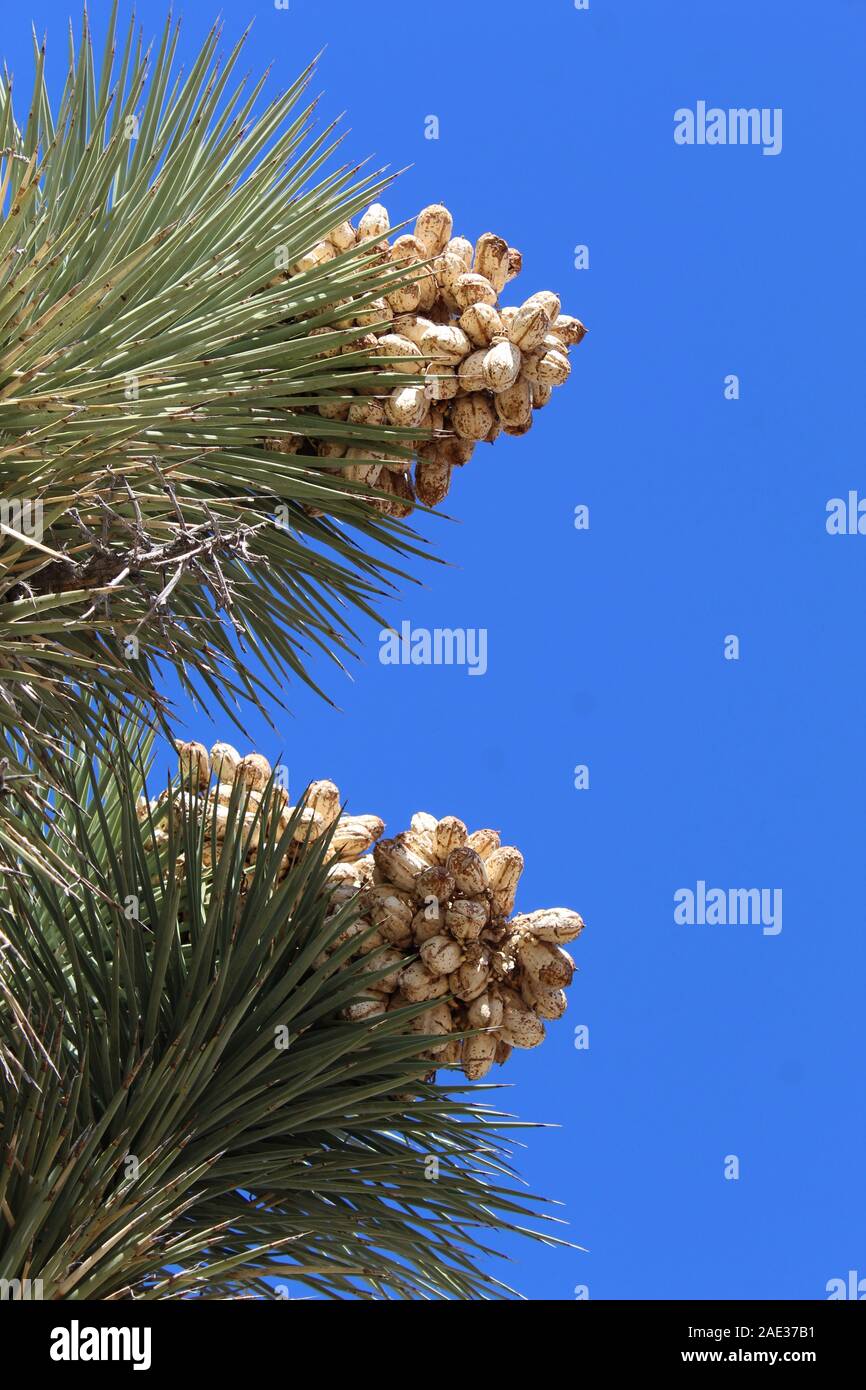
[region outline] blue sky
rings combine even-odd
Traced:
[[[356,811],[378,811],[396,832],[419,807],[497,828],[527,856],[519,907],[571,904],[587,919],[569,1011],[539,1051],[515,1055],[504,1073],[507,1108],[560,1127],[528,1135],[522,1168],[530,1187],[561,1199],[580,1253],[513,1244],[513,1279],[531,1299],[612,1298],[824,1298],[827,1280],[865,1269],[863,1037],[866,735],[863,718],[865,537],[827,535],[827,500],[863,489],[863,71],[866,13],[862,0],[686,0],[501,3],[385,10],[345,0],[291,0],[288,11],[238,0],[226,12],[228,39],[256,16],[247,60],[283,88],[322,46],[323,116],[348,111],[350,154],[409,168],[389,200],[393,222],[438,199],[451,206],[459,234],[501,233],[525,255],[520,290],[555,288],[591,331],[573,355],[574,374],[529,435],[481,451],[457,477],[447,507],[456,518],[426,527],[444,566],[417,566],[420,581],[387,609],[395,625],[487,629],[489,671],[479,679],[456,667],[384,667],[372,623],[351,680],[320,667],[339,711],[296,688],[276,734],[251,715],[247,744],[287,763],[295,790],[314,777],[333,776]],[[783,146],[775,157],[754,146],[677,146],[673,112],[697,105],[782,109]],[[712,887],[782,889],[783,928],[676,924],[673,894],[702,880]],[[32,0],[4,21],[3,54],[22,79],[30,70],[28,17],[47,30],[60,67],[67,2]],[[191,53],[216,11],[216,0],[186,0],[184,46]],[[146,31],[159,27],[162,3],[137,6]],[[234,736],[190,714],[192,736]],[[589,506],[589,530],[574,530],[574,508]],[[589,1050],[574,1049],[574,1026],[589,1027]],[[573,788],[576,765],[589,766],[589,790]],[[726,636],[739,637],[739,660],[724,659]],[[740,1178],[725,1180],[726,1155],[738,1156]],[[589,247],[589,269],[574,269],[576,246]],[[439,117],[439,140],[424,139],[428,116]],[[729,375],[739,377],[739,399],[725,399]]]

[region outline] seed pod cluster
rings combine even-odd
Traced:
[[[389,494],[374,501],[381,511],[405,519],[419,500],[425,506],[438,506],[448,494],[454,468],[468,462],[479,442],[493,443],[500,434],[523,435],[531,428],[534,412],[548,404],[554,387],[564,384],[570,374],[569,352],[586,334],[582,322],[561,312],[560,296],[549,290],[536,293],[518,304],[502,304],[501,295],[522,269],[522,254],[500,237],[487,231],[474,243],[453,233],[453,216],[443,204],[430,205],[419,214],[412,234],[402,234],[389,244],[390,220],[387,210],[377,202],[361,216],[357,229],[345,222],[291,269],[294,274],[320,267],[340,252],[367,242],[392,268],[418,269],[413,279],[338,325],[370,331],[341,350],[356,353],[362,348],[384,372],[423,375],[423,385],[385,386],[378,393],[375,383],[358,389],[362,415],[353,404],[325,402],[318,409],[325,418],[398,426],[418,433],[405,441],[415,454],[414,463],[350,449],[349,454],[366,460],[359,467],[340,446],[325,441],[314,449],[322,459],[346,457],[345,476]],[[323,356],[342,349],[323,349]]]
[[[468,1080],[479,1080],[509,1057],[513,1048],[534,1048],[545,1039],[545,1023],[562,1017],[575,966],[564,946],[579,936],[584,924],[579,914],[561,907],[512,916],[524,858],[516,846],[502,845],[497,831],[483,828],[471,833],[460,818],[417,812],[406,831],[384,839],[384,822],[374,815],[342,815],[339,790],[331,781],[312,783],[299,808],[278,803],[282,830],[296,812],[300,818],[284,869],[316,838],[330,829],[331,917],[355,899],[360,914],[321,955],[320,962],[349,939],[359,939],[353,958],[363,955],[374,980],[343,1013],[349,1021],[368,1020],[411,1005],[428,1006],[406,1024],[426,1042],[420,1056],[438,1066],[461,1067]],[[197,743],[178,743],[179,769],[184,795],[204,795],[217,816],[217,846],[234,782],[240,780],[250,792],[246,816],[253,823],[272,770],[261,754],[240,755],[229,744],[217,743],[210,752]],[[254,859],[257,835],[250,839],[249,856]],[[145,802],[139,816],[148,816]]]

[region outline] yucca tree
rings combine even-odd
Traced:
[[[360,913],[354,899],[334,913],[325,834],[286,873],[283,854],[300,821],[279,832],[268,785],[251,828],[241,785],[220,828],[207,800],[166,788],[161,835],[135,805],[147,791],[155,736],[172,722],[161,688],[161,667],[232,715],[251,700],[265,711],[288,676],[313,683],[312,656],[342,657],[354,643],[353,615],[368,615],[423,544],[406,524],[376,507],[382,496],[315,452],[316,441],[340,441],[361,456],[409,458],[414,430],[354,424],[319,414],[323,401],[412,380],[341,325],[408,277],[368,242],[300,273],[296,263],[330,229],[359,212],[387,179],[336,163],[334,131],[314,132],[307,73],[274,100],[235,76],[241,43],[220,64],[214,28],[186,75],[175,72],[177,33],[169,22],[156,48],[145,52],[131,22],[121,42],[114,5],[104,59],[96,61],[86,18],[57,111],[47,96],[44,49],[34,42],[34,92],[16,117],[11,78],[0,78],[0,1038],[0,1280],[38,1280],[46,1299],[275,1296],[274,1281],[299,1282],[323,1297],[500,1298],[512,1291],[483,1269],[496,1231],[525,1229],[537,1206],[514,1186],[507,1138],[512,1122],[470,1089],[430,1081],[423,1036],[405,1031],[424,1004],[359,1023],[342,1014],[370,982],[369,965],[335,940]]]
[[[149,772],[146,748],[132,755],[129,730],[111,740],[106,765],[80,753],[69,767],[70,785],[48,833],[62,838],[96,889],[77,903],[41,868],[15,882],[0,912],[0,1065],[3,1071],[0,1144],[0,1279],[41,1281],[42,1297],[58,1299],[233,1297],[243,1290],[272,1298],[296,1281],[325,1296],[499,1298],[510,1290],[476,1265],[496,1231],[522,1229],[536,1206],[513,1184],[506,1139],[510,1121],[483,1102],[483,1087],[449,1091],[421,1079],[430,1064],[418,1058],[419,1037],[400,1031],[421,1004],[367,1024],[341,1021],[340,1011],[373,976],[350,940],[321,962],[322,949],[342,933],[356,910],[351,903],[330,918],[324,837],[281,880],[277,869],[298,823],[265,831],[273,786],[265,793],[256,822],[244,821],[245,790],[237,783],[218,859],[214,815],[170,786],[160,814],[167,836],[161,844],[149,817],[140,824],[134,806]],[[248,849],[255,834],[258,850],[251,870]]]

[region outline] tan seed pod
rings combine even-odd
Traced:
[[[437,859],[444,864],[451,852],[455,849],[465,844],[468,837],[468,831],[464,822],[455,816],[445,816],[438,821],[434,832],[434,849]]]
[[[410,895],[394,888],[392,884],[375,884],[365,889],[362,901],[364,910],[371,920],[382,932],[388,941],[395,945],[408,945],[411,940],[411,925],[414,913],[414,903]]]
[[[501,1066],[507,1062],[511,1055],[513,1050],[511,1044],[505,1042],[501,1035],[497,1040],[495,1059],[496,1064]]]
[[[507,329],[509,340],[526,353],[534,351],[542,342],[549,329],[550,322],[546,308],[537,301],[529,301],[518,309]]]
[[[509,424],[502,423],[501,428],[503,433],[511,437],[521,437],[528,433],[532,426],[533,421],[531,416],[526,419],[515,423]]]
[[[544,1024],[536,1014],[527,1008],[521,997],[508,990],[504,1008],[501,1033],[503,1040],[520,1049],[530,1049],[540,1045],[544,1041],[545,1035]]]
[[[214,776],[219,783],[233,783],[236,769],[240,761],[240,753],[231,745],[224,742],[216,742],[210,750],[210,760]]]
[[[360,219],[357,234],[359,241],[373,240],[387,236],[390,230],[390,219],[386,208],[381,203],[373,203]]]
[[[393,320],[394,314],[390,306],[384,298],[377,298],[367,305],[357,310],[355,314],[356,324],[363,327],[369,327],[378,325],[385,321]]]
[[[420,346],[421,354],[436,362],[443,362],[447,365],[456,366],[472,351],[472,346],[466,335],[460,328],[453,326],[435,326],[424,334]]]
[[[490,915],[489,890],[485,890],[485,892],[470,898],[466,899],[484,912],[485,918],[485,923],[489,923]]]
[[[366,1021],[383,1015],[386,1011],[386,1001],[380,996],[371,995],[365,998],[354,1002],[347,1006],[342,1012],[343,1019],[356,1023]]]
[[[329,864],[327,870],[327,877],[330,883],[339,884],[348,884],[357,889],[360,883],[360,877],[357,864],[343,861],[336,861]]]
[[[483,440],[492,427],[496,418],[493,407],[485,394],[479,391],[456,399],[452,404],[450,417],[454,430],[461,438],[476,441]]]
[[[490,887],[495,890],[516,887],[524,867],[524,857],[515,846],[502,846],[490,853],[486,861],[486,868]]]
[[[578,345],[586,334],[587,330],[580,320],[572,316],[560,314],[552,323],[550,331],[568,347]]]
[[[424,387],[417,385],[395,388],[386,402],[385,408],[389,421],[395,426],[410,428],[420,426],[427,412],[427,400]]]
[[[269,762],[261,754],[251,753],[243,757],[237,765],[235,771],[235,781],[239,781],[242,785],[259,790],[263,789],[270,780],[272,771]]]
[[[343,345],[338,342],[336,344],[332,343],[323,346],[315,355],[317,359],[329,359],[340,355]],[[332,339],[334,335],[334,328],[324,326],[311,330],[310,334],[310,338],[327,336]]]
[[[448,869],[439,864],[431,864],[419,873],[413,885],[413,890],[417,899],[424,902],[434,899],[439,903],[445,903],[454,895],[456,885],[454,876]]]
[[[492,917],[499,919],[507,917],[513,912],[516,900],[516,889],[512,888],[492,890],[490,895],[491,913]]]
[[[332,327],[335,331],[347,331],[351,329],[357,329],[358,325],[355,318],[355,308],[351,301],[341,301],[342,304],[351,305],[346,314],[333,322]]]
[[[409,847],[427,866],[435,863],[435,856],[433,852],[432,836],[428,833],[419,832],[411,829],[401,832],[399,837],[402,843]]]
[[[543,1020],[555,1021],[561,1018],[567,1010],[567,997],[563,988],[552,988],[536,987],[533,982],[524,980],[522,987],[522,995],[535,1014]]]
[[[310,784],[306,797],[306,804],[320,815],[325,825],[330,826],[340,815],[340,793],[336,785],[331,780],[319,780]]]
[[[489,349],[483,359],[482,372],[484,383],[491,392],[498,393],[510,389],[516,382],[520,373],[522,359],[520,349],[512,343],[506,340],[496,344]]]
[[[401,335],[388,333],[382,336],[377,343],[377,349],[382,355],[392,359],[382,365],[388,370],[416,374],[422,369],[421,359],[422,353],[418,346],[408,338]]]
[[[493,399],[497,416],[503,427],[513,427],[532,424],[532,394],[530,384],[521,378],[511,387],[497,394]]]
[[[501,997],[493,990],[487,990],[472,1001],[467,1010],[467,1022],[471,1028],[499,1028],[502,1022],[504,1009]]]
[[[446,1003],[438,1002],[409,1022],[407,1031],[425,1036],[442,1037],[441,1043],[431,1045],[424,1056],[441,1057],[448,1047],[452,1028],[451,1013]]]
[[[509,261],[509,249],[507,244],[502,238],[490,233],[485,233],[477,241],[475,251],[474,270],[490,282],[498,294],[503,290],[508,279]]]
[[[462,1039],[451,1037],[438,1054],[439,1065],[442,1066],[454,1067],[460,1064],[462,1053]]]
[[[457,898],[452,901],[445,914],[445,926],[455,939],[462,942],[470,942],[478,939],[487,923],[488,917],[487,905],[470,899]]]
[[[551,330],[546,334],[539,351],[546,350],[551,350],[563,353],[567,358],[569,353],[568,347],[564,344],[563,340],[559,337]]]
[[[459,389],[466,395],[484,391],[487,385],[484,370],[484,365],[488,349],[480,349],[470,353],[460,365],[457,371],[457,378]]]
[[[522,270],[523,260],[522,254],[516,247],[508,247],[508,271],[506,281],[509,282],[518,276]]]
[[[338,883],[330,889],[329,908],[327,915],[328,919],[332,918],[338,910],[354,899],[359,891],[358,884],[347,882],[345,883]]]
[[[186,742],[178,740],[175,745],[178,755],[179,770],[182,780],[196,786],[203,787],[207,786],[210,776],[210,762],[207,749],[202,744],[195,742]]]
[[[293,455],[299,453],[303,442],[299,436],[282,436],[280,437],[267,437],[262,440],[262,446],[267,450],[285,455]]]
[[[399,977],[404,965],[404,957],[401,951],[392,946],[386,946],[364,952],[367,965],[371,971],[378,971],[391,966],[388,974],[379,978],[375,984],[375,988],[382,993],[391,994],[398,988]]]
[[[530,356],[527,360],[526,377],[534,384],[553,387],[562,385],[567,381],[572,370],[566,352],[548,349],[540,354]]]
[[[371,831],[367,823],[357,817],[341,816],[336,824],[331,841],[331,849],[335,856],[348,860],[356,859],[370,847],[376,837]]]
[[[375,868],[375,862],[372,854],[368,853],[351,863],[358,876],[358,880],[361,886],[365,888],[372,885]]]
[[[484,862],[475,850],[465,844],[452,850],[448,855],[446,862],[447,871],[453,877],[457,891],[461,897],[470,897],[486,890],[488,886],[488,877]]]
[[[379,841],[374,850],[374,856],[377,867],[386,879],[399,888],[409,891],[413,889],[417,875],[427,867],[426,861],[412,848],[406,842],[405,837],[399,836],[392,839]]]
[[[327,241],[321,241],[302,256],[292,267],[292,274],[300,274],[312,271],[334,258],[337,253],[335,247]]]
[[[456,283],[460,278],[467,273],[467,268],[463,260],[459,256],[447,251],[437,257],[433,264],[433,272],[442,295],[446,297],[453,294]]]
[[[349,406],[348,417],[348,423],[379,428],[386,423],[386,413],[385,408],[380,401],[372,397],[364,397],[356,400]]]
[[[438,506],[447,496],[450,489],[452,466],[446,462],[442,463],[423,460],[416,463],[414,479],[416,496],[423,506],[430,508]]]
[[[444,401],[453,399],[457,396],[460,385],[459,380],[454,368],[438,363],[431,363],[427,368],[425,374],[425,393],[429,401]]]
[[[485,861],[492,852],[500,847],[500,834],[494,829],[482,828],[469,835],[467,844],[479,854]]]
[[[418,308],[421,313],[425,314],[431,311],[439,296],[439,285],[432,270],[419,276],[418,281],[420,295]]]
[[[515,931],[529,932],[539,940],[555,944],[564,944],[576,939],[584,928],[584,923],[579,914],[566,908],[543,909],[516,917],[511,924]]]
[[[383,471],[381,463],[373,463],[361,464],[349,463],[343,471],[344,476],[351,481],[373,487],[377,485]],[[366,456],[362,451],[355,449],[348,449],[346,459],[360,458]]]
[[[354,817],[355,821],[366,829],[369,835],[371,842],[377,839],[383,834],[385,826],[384,822],[379,816],[372,814],[363,814]]]
[[[281,812],[279,820],[279,834],[283,833],[287,827],[292,815],[297,814],[297,823],[292,837],[295,842],[303,845],[316,839],[327,829],[323,817],[310,807],[306,806],[300,808],[286,806]]]
[[[411,924],[412,938],[418,947],[433,937],[442,935],[442,919],[439,914],[437,903],[421,909],[415,914]],[[428,914],[435,911],[435,915]]]
[[[448,992],[448,977],[441,975],[432,975],[422,961],[413,961],[401,971],[399,979],[400,991],[406,999],[413,1003],[422,1002],[440,997]]]
[[[358,936],[356,949],[353,953],[353,959],[363,959],[372,952],[380,951],[384,948],[392,949],[387,941],[380,931],[373,930],[370,923],[363,922],[365,936]],[[380,982],[374,982],[372,987],[376,992],[385,993]],[[402,951],[398,951],[402,964],[404,956]]]
[[[207,805],[209,807],[216,803],[227,807],[231,801],[233,793],[231,781],[222,780],[209,793]],[[260,801],[260,793],[253,792],[249,797],[249,808],[257,806]],[[192,804],[190,799],[185,793],[183,799],[184,805],[188,806]]]
[[[436,858],[433,848],[433,830],[426,830],[422,827],[417,828],[411,824],[409,829],[403,831],[406,841],[427,864],[435,864]]]
[[[139,823],[143,823],[147,821],[151,815],[155,812],[160,803],[158,798],[153,798],[149,799],[143,794],[138,797],[136,804],[136,817]]]
[[[461,263],[465,271],[471,269],[474,255],[474,249],[471,242],[466,237],[452,237],[446,248],[448,253],[455,256]]]
[[[463,1002],[468,1003],[478,997],[487,987],[490,977],[490,955],[476,943],[468,945],[466,958],[458,969],[448,977],[448,985],[450,992]]]
[[[469,462],[472,457],[477,441],[466,440],[452,435],[435,441],[438,448],[438,456],[440,461],[447,462],[453,467],[461,466]]]
[[[447,976],[457,970],[462,963],[464,956],[463,948],[449,936],[435,935],[424,941],[420,948],[420,954],[426,968],[431,974]]]
[[[397,317],[393,322],[393,332],[399,336],[407,339],[420,349],[421,343],[425,333],[434,326],[428,318],[418,314],[405,314]]]
[[[340,459],[345,457],[346,453],[346,446],[335,441],[331,441],[321,440],[316,446],[316,451],[317,457],[324,459]]]
[[[454,468],[460,468],[464,463],[468,463],[475,451],[475,446],[478,441],[474,439],[461,439],[456,435],[452,435],[450,439],[446,438],[441,441],[442,447],[442,457],[447,460]]]
[[[387,504],[388,514],[397,518],[404,519],[412,513],[415,507],[415,492],[410,478],[408,474],[389,466],[383,473],[380,479],[380,486],[391,495],[391,501]]]
[[[559,296],[550,291],[539,291],[530,297],[525,303],[531,303],[536,302],[542,304],[547,313],[550,325],[559,317],[561,310],[561,302]]]
[[[336,250],[340,252],[350,249],[356,244],[357,238],[355,230],[350,222],[344,221],[327,234],[327,240]]]
[[[483,302],[479,302],[469,306],[460,316],[459,325],[475,347],[486,348],[505,332],[500,314],[494,306]]]
[[[533,410],[538,410],[543,408],[552,400],[553,388],[549,386],[543,386],[537,383],[532,385],[532,406]]]
[[[420,239],[411,234],[402,234],[393,241],[390,250],[390,259],[396,265],[411,265],[428,259],[429,254]]]
[[[540,987],[552,989],[564,987],[571,984],[575,968],[573,960],[568,953],[556,945],[542,941],[535,937],[531,933],[527,933],[520,942],[517,953],[521,967]]]
[[[318,409],[318,413],[325,419],[345,421],[348,417],[349,411],[351,407],[351,402],[344,400],[329,400],[321,400]]]
[[[471,272],[465,272],[457,277],[449,287],[461,312],[466,310],[472,305],[478,303],[485,303],[494,306],[497,301],[497,292],[491,283],[484,276]]]
[[[341,350],[342,355],[354,355],[365,359],[378,350],[379,339],[372,333],[359,333],[357,337],[346,343]],[[355,389],[361,391],[365,389],[361,384],[356,383]],[[378,382],[375,387],[378,389]],[[365,360],[364,365],[368,365]]]
[[[421,298],[421,287],[420,280],[416,279],[387,292],[385,296],[387,303],[395,315],[413,313],[419,309]]]
[[[478,1034],[464,1040],[461,1056],[463,1071],[467,1079],[471,1081],[481,1080],[491,1070],[496,1054],[497,1041],[491,1034]]]
[[[410,828],[414,832],[431,834],[435,831],[437,824],[437,818],[430,813],[422,812],[417,812],[411,817]]]
[[[424,248],[426,258],[436,256],[445,250],[451,236],[453,221],[450,211],[442,204],[433,204],[423,209],[419,214],[415,224],[414,234],[416,239]]]

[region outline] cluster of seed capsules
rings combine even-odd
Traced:
[[[519,436],[531,429],[534,413],[550,401],[554,388],[565,384],[570,374],[569,349],[581,342],[587,330],[577,318],[562,314],[559,295],[544,290],[515,305],[500,305],[500,295],[521,270],[522,254],[500,237],[488,231],[473,244],[463,236],[453,236],[453,218],[444,204],[430,205],[419,214],[413,232],[400,235],[389,244],[390,220],[386,207],[376,202],[361,217],[357,228],[345,221],[290,270],[304,272],[361,243],[372,243],[392,266],[419,270],[412,279],[367,307],[359,317],[342,320],[335,327],[365,329],[363,338],[346,345],[343,351],[356,352],[360,344],[387,358],[386,369],[424,378],[377,394],[365,388],[354,400],[336,399],[318,406],[323,417],[373,427],[388,424],[419,432],[410,445],[416,454],[414,466],[372,450],[325,440],[316,447],[321,457],[346,459],[346,476],[390,495],[375,500],[380,509],[400,518],[410,514],[416,501],[435,507],[447,497],[454,467],[467,464],[479,442],[493,443],[500,433]]]
[[[498,832],[489,828],[471,832],[460,818],[418,812],[405,832],[383,839],[384,823],[377,815],[343,815],[339,790],[331,780],[310,785],[299,808],[276,788],[281,829],[297,816],[296,838],[282,865],[284,872],[312,840],[330,831],[331,917],[356,898],[361,913],[320,955],[317,964],[352,938],[358,942],[354,957],[363,955],[371,973],[383,972],[344,1012],[345,1019],[359,1021],[412,1005],[428,1005],[407,1022],[407,1029],[425,1038],[424,1056],[439,1066],[461,1067],[468,1080],[481,1080],[495,1063],[504,1064],[514,1048],[534,1048],[545,1039],[545,1022],[562,1017],[575,966],[564,945],[578,937],[584,925],[580,915],[563,907],[512,916],[524,858],[516,847],[501,844]],[[258,753],[242,757],[230,744],[218,743],[209,751],[199,743],[178,743],[179,765],[183,788],[204,791],[216,821],[217,853],[235,780],[249,788],[248,821],[255,821],[261,794],[273,775],[268,761]],[[258,838],[254,830],[248,842],[248,855],[254,860]]]

